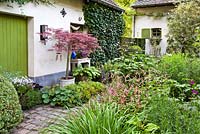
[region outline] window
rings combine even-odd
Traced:
[[[151,36],[150,29],[142,29],[142,38],[150,38],[151,37],[150,34]]]
[[[161,32],[161,28],[152,28],[151,31],[152,35],[151,33],[151,38],[161,38],[162,37]]]
[[[141,37],[144,38],[161,38],[162,36],[162,29],[160,28],[144,28],[143,30],[142,28]]]

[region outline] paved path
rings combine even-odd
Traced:
[[[58,117],[63,117],[67,116],[70,111],[66,109],[60,108],[56,108],[58,107],[53,108],[49,106],[41,106],[34,109],[27,111],[24,112],[24,119],[22,123],[15,129],[13,130],[12,134],[38,134],[39,130],[45,127],[49,126],[49,125],[54,123]],[[77,109],[75,108],[74,108],[73,111]]]

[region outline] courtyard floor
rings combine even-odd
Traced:
[[[39,106],[39,107],[26,111],[24,111],[24,118],[23,122],[14,129],[11,133],[12,134],[38,134],[41,129],[46,127],[50,125],[51,124],[55,123],[57,121],[58,117],[66,117],[70,114],[69,113],[77,110],[77,108],[75,108],[68,110],[63,108],[57,107],[51,108],[53,107],[47,106]]]

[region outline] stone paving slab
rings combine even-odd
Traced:
[[[23,122],[16,127],[11,133],[12,134],[38,134],[41,129],[46,127],[55,122],[56,122],[56,119],[60,117],[67,117],[68,114],[71,110],[69,110],[59,107],[52,107],[48,106],[44,105],[46,106],[41,106],[34,109],[28,111],[24,111],[24,118]],[[71,111],[75,111],[78,109],[76,108],[75,108]]]

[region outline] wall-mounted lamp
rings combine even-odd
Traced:
[[[64,18],[67,13],[66,12],[64,8],[60,11],[60,12],[63,17]]]
[[[45,46],[46,44],[46,39],[48,39],[48,35],[44,33],[47,32],[48,28],[48,25],[40,25],[40,31],[41,35],[40,36],[40,40],[44,42]]]

